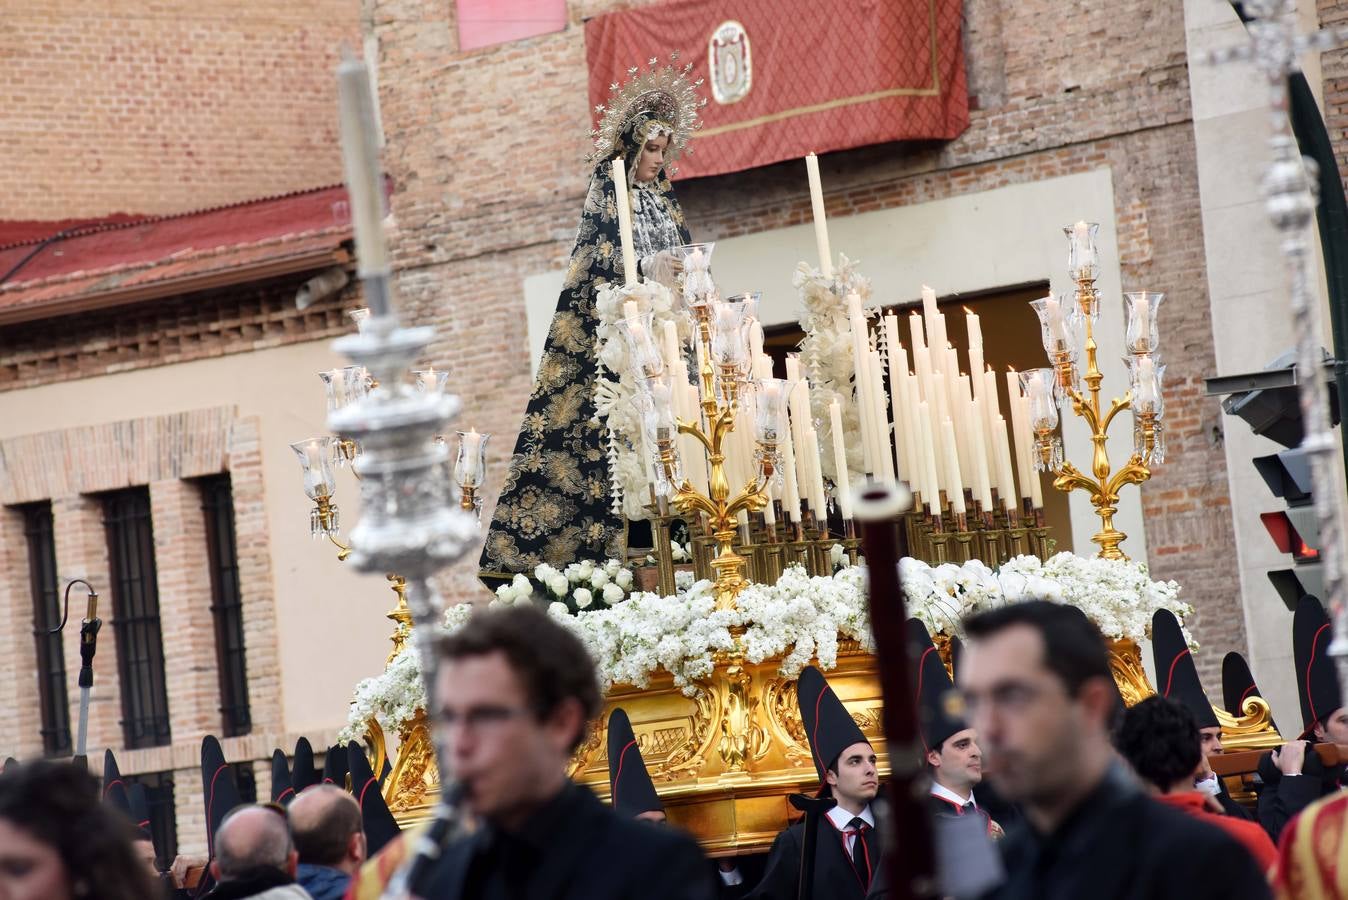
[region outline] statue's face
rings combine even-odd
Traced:
[[[634,180],[638,182],[649,182],[655,178],[665,163],[665,155],[669,142],[669,136],[660,136],[648,139],[639,154],[635,168]]]

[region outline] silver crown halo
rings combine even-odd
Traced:
[[[611,83],[609,102],[595,107],[595,111],[600,117],[599,125],[591,132],[595,149],[588,159],[592,164],[610,158],[618,149],[624,129],[638,116],[649,115],[661,126],[660,133],[669,133],[670,141],[666,153],[667,162],[672,162],[685,152],[693,152],[687,146],[695,131],[701,127],[699,111],[708,101],[698,96],[697,90],[703,83],[703,79],[690,80],[692,63],[677,67],[678,53],[672,53],[669,64],[660,65],[658,58],[649,58],[645,72],[634,66],[628,69],[629,80],[624,84]]]

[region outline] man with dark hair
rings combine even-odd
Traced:
[[[820,795],[837,803],[814,823],[806,821],[790,825],[775,838],[761,883],[748,895],[753,900],[794,900],[801,883],[807,842],[806,828],[817,828],[814,850],[813,897],[833,900],[864,899],[881,869],[881,843],[874,831],[878,823],[871,807],[880,787],[875,751],[820,671],[811,665],[803,670],[797,684],[797,699],[810,750],[821,782]]]
[[[1159,801],[1224,830],[1242,844],[1266,874],[1271,870],[1276,860],[1276,849],[1264,829],[1255,822],[1222,814],[1215,799],[1195,788],[1195,776],[1203,772],[1202,733],[1188,705],[1160,696],[1151,696],[1127,710],[1116,738],[1116,747],[1135,772],[1155,794]]]
[[[319,784],[307,788],[294,798],[287,811],[299,860],[297,880],[316,900],[339,900],[345,893],[353,875],[366,859],[366,840],[362,826],[361,810],[354,797],[335,785]]]
[[[978,731],[987,776],[1006,800],[1020,804],[1025,820],[1000,843],[1008,880],[988,896],[998,900],[1034,900],[1210,898],[1268,898],[1268,885],[1252,858],[1222,831],[1151,800],[1117,761],[1109,741],[1109,727],[1117,701],[1104,640],[1089,619],[1075,607],[1039,601],[1009,605],[973,617],[964,624],[968,641],[958,674],[970,724]]]
[[[446,749],[446,762],[463,791],[465,805],[482,825],[474,834],[448,847],[420,891],[422,896],[442,898],[541,898],[587,900],[709,900],[717,895],[711,869],[694,841],[678,830],[622,818],[565,776],[569,760],[584,738],[588,722],[601,710],[601,694],[592,660],[576,636],[535,607],[516,606],[481,611],[437,646],[440,659],[432,708]]]

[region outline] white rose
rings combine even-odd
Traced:
[[[579,572],[580,577],[584,580],[588,580],[593,574],[595,567],[593,561],[589,560],[585,560],[581,562]]]
[[[612,577],[616,575],[621,568],[621,563],[615,559],[610,559],[605,562],[604,567],[606,574]]]
[[[609,583],[603,587],[603,598],[606,603],[611,604],[617,603],[623,599],[624,593],[622,589],[615,584]]]
[[[610,575],[605,571],[601,569],[595,571],[590,578],[590,583],[591,587],[597,590],[602,588],[610,582]]]
[[[538,581],[546,583],[557,574],[557,570],[549,564],[544,563],[535,568],[535,576]]]
[[[513,585],[507,584],[503,584],[498,586],[495,592],[497,597],[504,601],[508,601],[512,600],[515,594]]]
[[[516,595],[523,597],[527,597],[533,593],[533,586],[529,579],[523,574],[516,574],[512,580],[511,587]]]
[[[549,590],[559,597],[563,596],[570,590],[570,582],[565,576],[559,574],[548,580],[547,582]]]
[[[626,569],[621,569],[616,574],[614,578],[616,584],[624,590],[628,590],[632,587],[633,581],[633,575],[631,571]]]
[[[589,589],[583,588],[576,588],[572,595],[578,608],[583,608],[587,607],[592,603],[593,595]]]

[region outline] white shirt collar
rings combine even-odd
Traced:
[[[838,806],[834,806],[826,815],[837,830],[842,831],[847,829],[854,815]],[[860,814],[860,818],[871,828],[875,828],[875,822],[869,803]]]
[[[973,803],[976,809],[977,805],[973,797],[972,792],[968,798],[963,798],[954,792],[944,786],[933,780],[931,784],[930,793],[933,795],[953,803],[962,808],[968,803]]]

